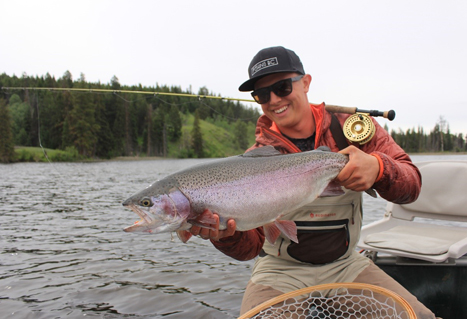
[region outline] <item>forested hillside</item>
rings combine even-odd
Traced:
[[[391,130],[391,134],[396,143],[402,147],[407,153],[421,153],[452,152],[467,152],[467,145],[464,137],[462,133],[451,133],[449,126],[445,119],[441,116],[430,132],[426,133],[421,127],[409,129],[405,131],[400,130],[397,132]]]
[[[13,144],[25,146],[41,146],[53,149],[76,151],[83,157],[92,158],[110,158],[120,156],[218,157],[227,156],[243,152],[254,140],[254,125],[260,114],[257,109],[237,102],[223,99],[206,99],[201,96],[212,95],[206,88],[202,88],[196,93],[185,91],[178,87],[159,86],[151,87],[121,85],[117,77],[113,77],[109,84],[87,82],[83,74],[75,81],[68,70],[61,78],[56,79],[48,74],[44,77],[31,77],[24,74],[21,78],[4,74],[0,74],[0,99],[10,112]],[[202,97],[169,96],[154,94],[141,94],[123,93],[119,91],[130,91],[197,94]],[[6,89],[11,87],[32,88],[57,88],[62,90],[11,89]],[[66,88],[87,89],[83,91],[67,91]],[[106,93],[92,90],[112,90]]]
[[[0,74],[0,162],[9,162],[17,160],[32,160],[14,154],[14,146],[33,146],[56,150],[66,150],[66,154],[56,153],[66,160],[72,157],[106,159],[121,156],[158,156],[178,158],[195,157],[223,157],[241,153],[254,142],[254,126],[260,114],[258,108],[226,99],[208,99],[203,96],[215,95],[203,87],[198,92],[184,91],[179,87],[157,86],[153,87],[133,86],[122,86],[115,75],[108,84],[87,82],[83,73],[76,81],[68,71],[60,78],[56,79],[49,75],[32,77],[25,74],[20,77]],[[451,133],[447,121],[441,116],[431,132],[424,132],[422,128],[395,131],[391,132],[392,137],[407,152],[466,152],[466,145],[463,134]],[[190,94],[196,97],[180,96],[176,94]],[[45,90],[40,88],[54,88]]]

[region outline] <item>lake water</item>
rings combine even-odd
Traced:
[[[202,161],[193,159],[86,163],[20,163],[0,166],[0,314],[2,318],[214,318],[237,318],[244,288],[249,278],[253,261],[239,262],[220,253],[207,241],[194,237],[185,245],[169,234],[143,235],[126,233],[121,230],[139,218],[133,212],[121,206],[121,202],[130,195],[166,175]],[[380,198],[374,199],[365,194],[364,213],[364,224],[382,218],[386,202]],[[467,155],[452,156],[412,156],[414,162],[438,159],[467,160]]]

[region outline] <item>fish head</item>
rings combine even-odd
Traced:
[[[178,230],[188,229],[191,225],[186,222],[191,209],[189,200],[178,189],[174,189],[165,194],[161,194],[154,196],[149,196],[144,193],[140,195],[136,194],[123,202],[123,206],[128,207],[142,219],[123,229],[127,232],[142,232],[153,233],[172,232]]]

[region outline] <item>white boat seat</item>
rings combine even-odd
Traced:
[[[358,247],[364,250],[388,253],[393,255],[418,259],[434,262],[443,262],[449,258],[458,259],[467,253],[467,161],[438,161],[416,163],[422,175],[422,189],[419,197],[414,203],[401,205],[388,203],[384,219],[362,227],[362,230]]]

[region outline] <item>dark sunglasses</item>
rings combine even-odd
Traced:
[[[262,104],[268,103],[270,100],[270,92],[272,91],[276,95],[280,97],[284,97],[292,93],[293,89],[292,83],[301,79],[304,76],[302,75],[294,77],[278,81],[270,86],[258,89],[250,93],[257,103]]]

